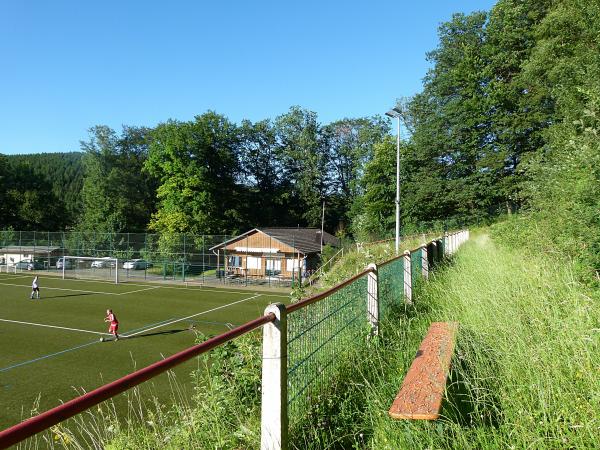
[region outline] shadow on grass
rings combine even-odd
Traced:
[[[482,345],[478,345],[473,336],[466,330],[458,330],[463,333],[459,340],[452,364],[452,368],[448,379],[445,400],[442,405],[441,417],[458,424],[463,427],[487,427],[498,428],[501,422],[501,409],[496,386],[491,379],[486,379],[478,376],[474,369],[474,363],[469,357],[469,353],[477,352],[478,365],[484,364],[493,367],[498,367],[497,363],[490,358],[489,354]],[[494,373],[501,373],[498,368]],[[460,345],[462,341],[465,346]]]
[[[178,329],[168,330],[157,332],[141,334],[129,337],[125,336],[122,336],[125,338],[129,340],[129,339],[133,339],[146,337],[150,337],[176,334],[181,332],[190,331],[189,327],[183,329]]]
[[[80,293],[78,294],[68,294],[60,295],[48,296],[44,296],[39,299],[33,299],[36,300],[42,300],[40,301],[46,300],[59,298],[76,297],[86,296],[91,295],[95,295],[91,293]]]

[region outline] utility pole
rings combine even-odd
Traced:
[[[401,110],[397,107],[395,107],[389,111],[385,113],[388,117],[395,118],[397,119],[397,144],[396,167],[396,196],[395,200],[396,212],[396,217],[395,244],[395,254],[398,255],[399,253],[400,233],[400,124]]]
[[[321,230],[320,247],[321,255],[323,251],[323,240],[324,224],[325,206],[325,201],[323,201],[322,218]]]

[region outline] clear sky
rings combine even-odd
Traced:
[[[454,13],[490,9],[494,0],[378,0],[319,0],[130,1],[0,0],[0,154],[79,150],[79,141],[87,138],[87,128],[103,123],[119,130],[123,124],[153,126],[168,119],[189,120],[211,108],[235,121],[274,118],[296,104],[317,112],[322,124],[343,118],[383,114],[397,99],[417,93],[428,66],[424,54],[437,46],[437,27]]]

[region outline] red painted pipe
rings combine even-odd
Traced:
[[[275,315],[270,313],[203,342],[112,382],[45,412],[24,421],[0,432],[0,448],[5,449],[83,411],[148,380],[192,358],[208,351],[226,342],[251,331],[275,320]]]

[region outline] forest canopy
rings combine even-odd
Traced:
[[[557,248],[580,259],[586,268],[600,267],[599,178],[600,51],[597,37],[600,33],[600,4],[589,0],[500,0],[491,10],[455,15],[438,27],[439,43],[426,57],[431,64],[420,93],[398,101],[404,133],[401,145],[401,221],[403,232],[487,222],[498,214],[520,212],[521,219],[535,221],[535,228],[511,221],[523,239],[536,239],[549,248]],[[234,233],[258,226],[320,226],[323,202],[325,206],[325,227],[332,232],[354,235],[357,239],[382,238],[393,233],[396,147],[389,120],[381,116],[345,118],[323,125],[315,112],[295,105],[281,115],[256,122],[233,123],[221,112],[207,111],[187,121],[167,120],[152,128],[124,126],[120,132],[101,125],[93,127],[81,145],[81,153],[0,157],[0,228],[49,230],[80,229],[115,232],[152,230],[158,232]]]

